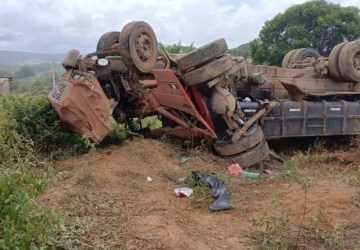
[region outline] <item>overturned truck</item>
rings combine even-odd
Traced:
[[[266,140],[275,138],[313,136],[349,135],[360,134],[360,40],[338,44],[332,50],[328,58],[323,57],[313,48],[302,48],[290,51],[285,56],[281,67],[254,65],[244,60],[226,54],[228,48],[224,39],[217,40],[199,48],[188,54],[171,54],[164,50],[158,49],[157,39],[152,28],[146,22],[131,22],[124,26],[121,32],[107,32],[100,37],[95,52],[81,57],[80,52],[74,49],[69,51],[63,63],[66,72],[60,77],[58,85],[49,93],[48,98],[62,120],[70,129],[88,136],[99,143],[111,129],[110,113],[117,123],[126,123],[130,129],[134,129],[133,123],[147,116],[157,115],[162,122],[162,127],[154,130],[142,129],[138,131],[149,137],[166,135],[193,140],[207,139],[211,143],[214,153],[231,161],[239,163],[245,167],[259,163],[269,156],[269,148]]]

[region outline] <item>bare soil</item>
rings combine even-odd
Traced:
[[[239,176],[230,176],[227,171],[228,164],[201,147],[187,151],[173,143],[147,139],[135,139],[118,146],[55,163],[62,178],[51,186],[36,201],[57,208],[68,216],[70,221],[81,220],[85,226],[85,231],[79,239],[84,245],[98,249],[255,249],[265,245],[263,235],[268,233],[271,239],[269,228],[274,221],[275,237],[277,228],[281,230],[281,225],[276,225],[276,216],[288,216],[290,229],[286,237],[278,240],[287,239],[300,249],[327,249],[330,245],[325,243],[314,233],[310,233],[310,220],[321,219],[314,230],[329,232],[338,232],[341,225],[345,225],[340,238],[330,238],[349,250],[360,246],[360,185],[354,185],[348,178],[351,174],[359,170],[356,160],[359,153],[357,149],[350,152],[338,151],[332,152],[320,163],[309,163],[306,188],[292,178],[282,180],[278,178],[281,169],[270,166],[271,174],[265,173],[261,167],[249,170],[261,172],[261,179],[252,180]],[[191,172],[195,170],[210,174],[214,173],[231,192],[230,201],[232,209],[215,213],[208,210],[208,206],[212,201],[209,188],[197,185],[193,180],[186,184],[176,183],[176,177],[191,177]],[[173,188],[189,185],[196,192],[189,198],[178,198],[173,193]],[[185,154],[189,156],[189,160],[181,165],[180,158]],[[151,182],[147,181],[148,175],[152,178]]]

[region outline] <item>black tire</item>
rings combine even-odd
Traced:
[[[120,32],[116,31],[113,31],[105,33],[99,38],[96,48],[96,51],[102,50],[103,49],[110,48],[115,45],[117,45],[119,44],[119,40]]]
[[[183,77],[185,84],[189,86],[199,84],[211,80],[224,73],[233,67],[234,63],[234,62],[231,56],[227,55],[224,56],[219,58],[201,67],[191,71],[185,74],[184,75]]]
[[[125,25],[121,32],[119,39],[120,49],[120,53],[123,58],[125,64],[130,71],[136,72],[149,73],[155,67],[158,55],[158,49],[157,40],[154,32],[150,25],[145,22],[139,21],[131,22]]]
[[[225,54],[228,49],[225,39],[222,38],[205,45],[193,51],[178,59],[177,60],[177,67],[181,70],[186,70],[191,68],[202,64],[210,60],[218,57]]]
[[[255,125],[249,129],[248,130],[236,143],[232,143],[231,139],[223,140],[218,140],[213,144],[213,148],[216,154],[220,156],[229,156],[238,154],[243,152],[255,146],[259,143],[264,139],[264,135],[262,130],[260,126],[259,125]]]
[[[347,43],[348,42],[343,42],[339,44],[338,44],[331,50],[328,61],[329,67],[329,71],[331,76],[335,79],[340,81],[344,81],[344,79],[341,73],[339,66],[339,57],[340,53],[343,48]]]
[[[299,49],[295,49],[290,51],[284,56],[282,63],[282,67],[285,68],[291,68],[290,60],[291,56]]]
[[[120,32],[116,31],[113,31],[105,33],[99,38],[96,48],[96,51],[101,51],[99,50],[110,48],[115,45],[117,45],[119,44],[119,40]],[[107,56],[105,55],[99,55],[96,57],[100,58],[104,58]],[[110,54],[113,55],[121,55],[118,53],[114,54]]]
[[[360,82],[360,40],[355,41],[346,43],[342,49],[341,50],[339,56],[338,61],[340,72],[345,81],[349,81],[356,82]]]
[[[291,55],[289,63],[292,63],[298,61],[316,61],[320,56],[319,52],[315,49],[311,48],[302,48],[297,50]]]
[[[252,166],[261,162],[266,159],[269,155],[269,148],[267,143],[265,139],[253,148],[249,150],[239,154],[224,158],[230,163],[239,163],[241,167],[245,167],[244,168]]]

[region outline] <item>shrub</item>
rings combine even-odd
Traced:
[[[0,99],[0,109],[2,109],[4,118],[7,122],[2,126],[9,126],[4,130],[18,134],[18,140],[24,140],[32,144],[32,149],[39,153],[43,153],[49,155],[51,159],[55,159],[66,156],[87,152],[86,142],[84,140],[81,136],[70,131],[59,119],[56,113],[47,100],[45,96],[12,96]],[[5,145],[12,145],[11,143]]]
[[[91,144],[89,140],[68,130],[59,119],[56,113],[48,102],[45,96],[14,96],[0,97],[0,249],[35,249],[52,247],[56,248],[66,244],[68,249],[72,243],[68,240],[74,232],[68,230],[63,220],[56,211],[36,205],[33,201],[44,189],[50,181],[50,176],[53,172],[49,161],[62,157],[87,152]],[[111,134],[107,143],[121,142],[125,136],[121,128],[118,124],[116,128]],[[61,240],[62,235],[66,235],[67,241]]]

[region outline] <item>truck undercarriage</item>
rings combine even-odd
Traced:
[[[312,136],[349,135],[360,134],[360,40],[342,43],[334,47],[328,58],[321,57],[315,49],[303,48],[290,51],[284,58],[282,67],[254,65],[240,58],[227,55],[227,45],[224,39],[220,39],[199,48],[187,55],[175,55],[158,49],[157,40],[152,28],[146,22],[132,22],[124,26],[121,32],[107,32],[98,40],[97,51],[82,58],[78,50],[70,50],[63,63],[66,72],[61,76],[58,86],[48,95],[48,99],[63,121],[74,131],[87,135],[96,142],[100,142],[111,129],[110,113],[118,123],[127,123],[130,128],[135,119],[157,114],[164,126],[154,130],[140,130],[147,136],[168,135],[186,139],[205,139],[211,142],[214,153],[246,167],[259,163],[269,155],[269,149],[266,139],[290,137]]]

